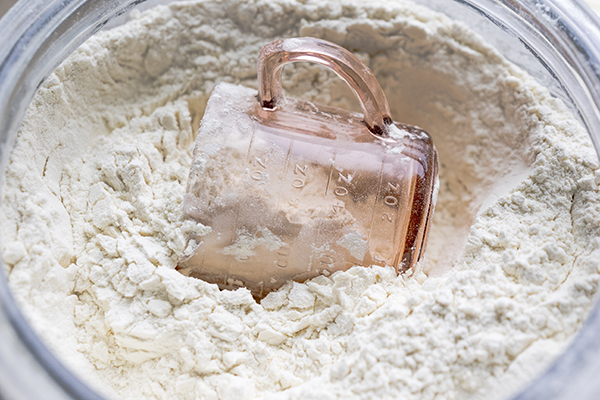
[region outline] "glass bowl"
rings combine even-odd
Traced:
[[[508,59],[526,71],[564,102],[586,128],[597,150],[600,144],[600,21],[581,0],[417,0],[422,4],[462,22],[481,35]],[[17,130],[28,106],[41,82],[75,49],[89,37],[101,29],[121,24],[127,20],[127,12],[134,8],[146,9],[165,1],[149,0],[106,0],[101,2],[90,0],[20,0],[0,21],[0,162],[4,171]],[[4,274],[0,274],[0,388],[0,398],[6,400],[102,399],[57,360],[31,329],[12,297]],[[514,398],[519,400],[532,399],[596,399],[600,394],[600,381],[595,379],[600,371],[600,310],[597,304],[566,351],[540,376]]]

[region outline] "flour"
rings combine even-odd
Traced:
[[[544,369],[583,323],[597,290],[599,272],[600,202],[598,161],[584,130],[560,102],[466,28],[428,9],[401,2],[360,5],[354,3],[275,1],[249,3],[226,2],[181,3],[138,14],[125,26],[101,33],[86,42],[46,80],[31,105],[12,152],[2,204],[3,257],[13,293],[35,329],[64,362],[97,389],[122,399],[303,399],[310,398],[495,399],[508,395]],[[255,58],[260,46],[276,37],[313,36],[336,42],[356,52],[377,76],[388,97],[394,119],[424,128],[432,135],[440,155],[440,191],[422,272],[398,277],[391,268],[356,268],[302,284],[289,283],[257,304],[246,290],[220,291],[215,286],[180,274],[173,270],[191,235],[201,238],[208,228],[184,219],[181,208],[195,133],[211,90],[220,80],[255,87]],[[284,85],[290,95],[357,111],[357,105],[343,82],[316,66],[297,64],[284,69]]]

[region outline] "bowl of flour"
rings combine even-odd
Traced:
[[[428,399],[591,398],[600,391],[586,377],[594,372],[600,344],[593,333],[600,323],[595,306],[600,270],[600,164],[592,141],[600,131],[597,64],[599,25],[579,3],[472,3],[377,1],[209,1],[151,2],[134,7],[132,2],[52,2],[31,8],[19,4],[0,24],[13,34],[0,49],[0,114],[3,171],[0,232],[3,264],[0,323],[4,340],[0,345],[0,396],[9,399],[364,399]],[[425,258],[416,270],[398,277],[392,268],[361,266],[301,283],[290,282],[257,303],[247,290],[228,291],[174,271],[190,237],[205,234],[208,228],[185,219],[181,207],[196,133],[212,88],[222,81],[256,88],[256,57],[262,45],[279,37],[319,37],[348,48],[374,72],[388,97],[393,119],[422,127],[432,135],[440,157],[440,188]],[[319,66],[300,63],[284,68],[283,85],[290,96],[359,112],[359,108],[345,83]]]

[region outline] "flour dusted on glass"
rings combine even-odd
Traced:
[[[481,399],[502,398],[543,370],[580,327],[592,304],[598,281],[600,205],[598,162],[584,130],[560,102],[463,26],[427,9],[399,1],[368,6],[347,2],[260,1],[250,4],[231,1],[181,3],[136,14],[131,23],[91,38],[49,77],[33,100],[14,147],[2,203],[3,253],[11,288],[34,328],[65,363],[97,389],[125,399],[288,399],[323,398]],[[194,139],[210,90],[221,80],[256,88],[255,56],[262,45],[276,37],[316,36],[350,48],[374,71],[388,97],[394,119],[422,127],[432,134],[440,155],[440,191],[422,272],[397,277],[391,268],[356,268],[302,284],[290,283],[257,304],[246,290],[220,291],[214,285],[180,275],[173,269],[191,237],[201,238],[208,228],[184,219],[181,208]],[[290,95],[357,111],[358,107],[343,82],[316,66],[297,64],[284,69],[284,82]]]

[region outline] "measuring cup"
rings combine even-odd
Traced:
[[[215,87],[208,102],[196,142],[183,207],[186,215],[213,229],[208,235],[192,238],[177,268],[181,273],[216,284],[223,289],[247,288],[259,299],[291,280],[302,282],[320,275],[328,276],[356,265],[393,266],[399,274],[413,267],[423,254],[437,191],[437,153],[428,134],[419,128],[392,121],[386,97],[372,72],[350,52],[332,43],[313,38],[292,38],[274,41],[262,47],[258,61],[259,92],[245,87],[222,83]],[[281,69],[287,62],[308,61],[325,65],[347,82],[359,100],[364,115],[284,97],[281,84]]]

